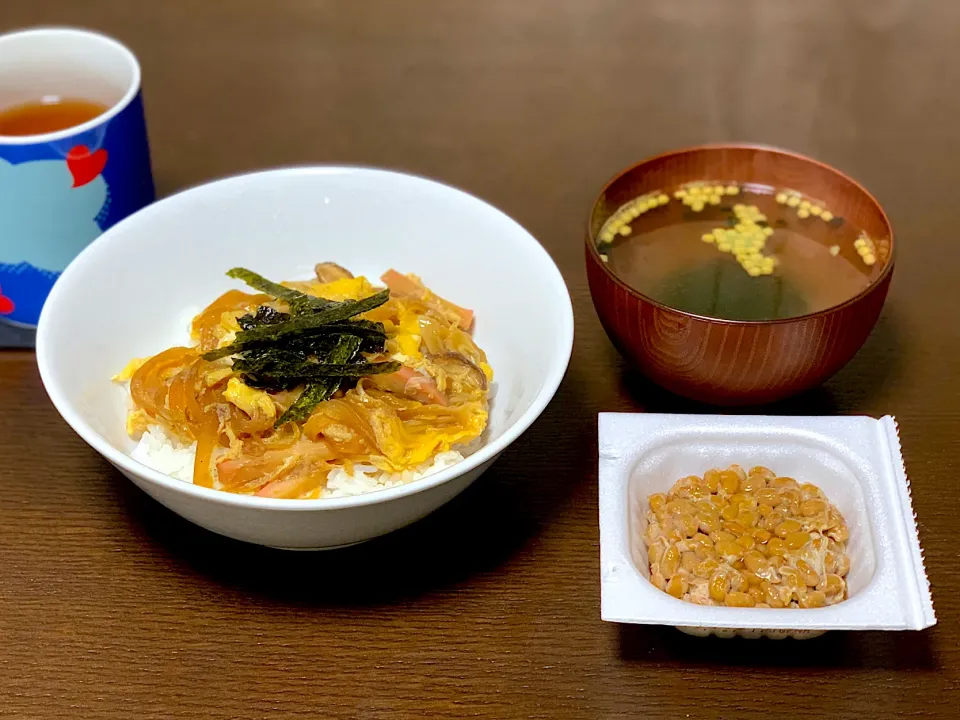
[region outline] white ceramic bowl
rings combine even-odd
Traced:
[[[477,478],[538,417],[553,396],[568,366],[573,337],[573,314],[567,287],[550,257],[531,235],[503,213],[469,194],[426,179],[381,170],[339,167],[307,167],[268,171],[220,180],[165,199],[118,223],[82,252],[60,277],[44,307],[37,334],[37,357],[42,380],[58,412],[85,441],[154,499],[197,525],[237,539],[282,548],[330,548],[364,541],[415,522],[451,499]],[[319,500],[283,500],[237,495],[184,483],[142,465],[127,455],[135,445],[125,432],[126,392],[109,380],[131,358],[153,354],[175,344],[186,344],[188,320],[220,293],[239,284],[223,275],[231,266],[246,266],[274,279],[308,278],[315,263],[330,260],[374,279],[390,267],[420,275],[431,289],[476,312],[476,341],[487,353],[496,377],[488,432],[483,447],[455,466],[411,484],[354,497]]]

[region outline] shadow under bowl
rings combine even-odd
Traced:
[[[860,184],[834,168],[798,154],[769,147],[737,144],[704,146],[669,152],[633,165],[616,175],[602,190],[592,208],[586,240],[586,264],[591,297],[602,324],[616,348],[646,376],[669,391],[691,399],[719,405],[748,405],[774,402],[817,386],[843,367],[858,352],[878,320],[892,277],[894,250],[892,227],[878,202]],[[868,286],[850,299],[818,312],[778,320],[742,321],[707,317],[669,307],[635,290],[614,274],[600,256],[596,243],[603,224],[618,208],[638,196],[695,181],[729,182],[787,188],[821,200],[837,215],[874,238],[890,240],[877,255],[878,268]]]

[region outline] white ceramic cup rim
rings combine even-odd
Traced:
[[[59,141],[91,130],[107,122],[124,110],[139,93],[141,82],[141,69],[136,57],[130,49],[116,39],[94,31],[65,27],[41,27],[23,30],[19,30],[0,35],[0,51],[5,42],[26,37],[55,36],[74,36],[101,43],[115,52],[128,64],[131,80],[123,96],[104,113],[82,124],[54,132],[30,135],[0,135],[0,145],[32,145]]]

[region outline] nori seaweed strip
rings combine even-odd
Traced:
[[[274,340],[269,338],[257,340],[251,340],[241,341],[239,338],[242,333],[247,331],[243,331],[237,334],[237,338],[229,345],[212,350],[205,353],[200,357],[207,361],[214,361],[231,355],[235,355],[254,350],[272,349],[281,345]],[[265,326],[268,327],[277,327],[275,326]]]
[[[384,350],[387,337],[382,323],[365,320],[347,320],[321,326],[291,337],[284,338],[282,343],[275,343],[269,340],[255,343],[244,343],[241,347],[234,343],[227,354],[236,353],[251,359],[254,353],[258,354],[271,350],[286,350],[299,353],[305,356],[331,350],[341,335],[347,334],[359,337],[362,343],[361,350],[368,353],[378,353]],[[248,315],[237,320],[245,330],[261,326],[258,324],[249,324]],[[291,316],[280,313],[286,320]],[[212,351],[204,356],[211,355],[218,351]],[[218,357],[223,357],[225,353],[219,353]]]
[[[361,338],[363,352],[378,353],[384,351],[386,340],[385,334],[374,333],[366,334],[364,328],[323,326],[307,333],[285,337],[279,342],[268,340],[241,343],[236,341],[228,346],[207,352],[202,357],[209,361],[218,359],[231,355],[241,355],[248,358],[255,357],[261,353],[271,350],[295,352],[305,356],[327,352],[334,347],[338,338],[344,334],[350,334]]]
[[[249,314],[238,317],[237,322],[243,330],[247,330],[266,325],[271,325],[288,320],[291,316],[287,313],[281,312],[266,305],[260,305],[254,315]]]
[[[305,350],[318,344],[322,346],[331,347],[333,343],[340,334],[347,334],[359,337],[362,343],[360,351],[370,353],[378,353],[384,350],[387,338],[383,323],[366,320],[352,319],[329,324],[284,340],[284,346],[292,349]]]
[[[282,379],[270,378],[262,378],[258,376],[244,373],[243,378],[244,383],[250,387],[270,392],[292,390],[304,383],[300,378],[286,378]]]
[[[273,282],[254,272],[242,267],[238,267],[230,270],[226,273],[229,277],[241,280],[255,289],[287,302],[292,312],[296,313],[321,310],[340,304],[333,301],[313,296],[294,290]]]
[[[238,353],[251,347],[281,341],[294,334],[316,331],[320,328],[336,322],[345,320],[383,305],[389,299],[390,291],[387,289],[358,301],[347,301],[319,311],[295,316],[283,322],[238,332],[234,342],[230,345],[205,353],[203,359],[210,361]]]
[[[287,422],[298,422],[307,419],[318,404],[328,399],[340,385],[340,379],[331,378],[327,380],[307,384],[295,402],[276,420],[274,428],[279,428]]]
[[[242,354],[234,360],[233,367],[240,372],[251,375],[257,375],[281,368],[288,369],[298,367],[302,364],[308,362],[309,354],[291,351],[283,348],[266,348],[259,350],[251,350]],[[287,373],[291,376],[296,373]]]
[[[373,354],[382,353],[385,348],[385,338],[373,336],[364,336],[360,333],[353,333],[348,327],[335,334],[312,334],[308,336],[301,336],[285,339],[281,345],[265,346],[285,349],[306,356],[320,356],[327,353],[335,347],[338,340],[344,333],[361,338],[361,352]],[[252,348],[241,354],[245,357],[256,356],[262,349]]]
[[[263,367],[253,374],[266,380],[275,378],[279,380],[298,378],[305,380],[333,377],[342,378],[357,378],[370,375],[394,372],[400,368],[400,363],[394,361],[382,362],[334,363],[305,361],[296,365],[289,365],[277,364],[271,367]]]
[[[332,322],[321,327],[325,330],[334,331],[338,329],[351,334],[356,334],[362,336],[369,334],[375,334],[385,338],[386,334],[384,326],[381,322],[362,319],[350,319]]]
[[[330,378],[307,384],[297,399],[275,422],[275,429],[288,422],[298,422],[307,418],[318,404],[328,399],[339,387],[342,381],[338,378]],[[355,336],[344,335],[339,339],[335,348],[331,350],[326,359],[331,362],[338,363],[345,363],[351,361],[359,351],[361,344],[361,339]]]
[[[304,335],[344,333],[358,336],[365,340],[378,340],[382,342],[386,342],[386,333],[383,323],[360,319],[351,319],[330,323],[305,332]]]

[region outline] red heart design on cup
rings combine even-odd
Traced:
[[[0,315],[10,314],[15,310],[15,305],[12,299],[2,294],[2,288],[0,288]]]
[[[108,155],[107,151],[103,148],[91,153],[86,145],[77,145],[67,153],[66,162],[69,170],[74,180],[73,187],[80,187],[94,180],[103,170],[106,164]]]

